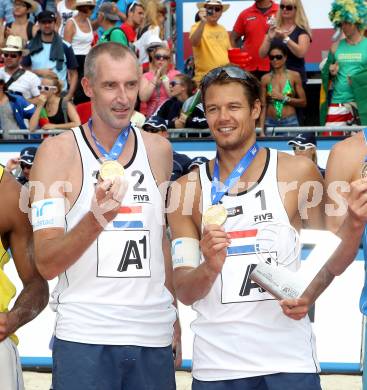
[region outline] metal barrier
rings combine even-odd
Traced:
[[[318,126],[301,126],[297,127],[274,127],[266,129],[266,136],[277,136],[277,133],[283,133],[278,136],[290,135],[293,133],[310,132],[320,133],[325,132],[340,132],[351,133],[363,130],[367,126],[336,126],[332,127]],[[193,139],[210,137],[211,133],[209,129],[200,129],[184,128],[182,129],[167,129],[171,138],[187,138],[185,139],[193,138]],[[31,132],[24,130],[9,130],[8,135],[23,135],[29,139],[30,139],[30,135],[56,135],[69,130],[59,129],[52,130],[38,130]],[[257,135],[261,132],[261,128],[256,128]],[[2,134],[4,130],[0,130],[0,134]]]

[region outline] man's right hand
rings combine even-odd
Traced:
[[[204,227],[203,235],[200,242],[200,247],[206,263],[208,268],[214,273],[216,274],[220,273],[224,264],[227,254],[227,249],[230,244],[230,239],[228,235],[221,226],[217,225],[209,225]]]
[[[101,225],[103,227],[113,220],[117,215],[121,206],[122,202],[128,188],[128,181],[123,177],[116,177],[113,182],[113,184],[111,180],[105,180],[97,185],[95,191],[95,195],[92,201],[91,210],[93,214],[96,219]]]
[[[7,338],[12,332],[10,329],[9,313],[0,313],[0,342]]]
[[[329,71],[332,76],[336,76],[339,70],[339,67],[338,62],[334,62],[336,63],[330,65],[329,67]]]
[[[207,12],[205,8],[201,8],[199,9],[199,13],[198,15],[200,19],[201,22],[205,23],[207,20]]]

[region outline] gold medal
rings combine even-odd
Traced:
[[[106,180],[108,179],[112,181],[113,182],[116,177],[120,176],[124,176],[124,168],[120,163],[115,160],[107,160],[102,163],[99,173],[102,180]]]
[[[224,224],[227,218],[227,211],[226,209],[223,205],[219,204],[218,204],[210,206],[204,213],[203,216],[203,222],[204,226],[213,224],[218,225],[220,226]]]
[[[363,178],[367,178],[367,162],[364,162],[363,167],[362,165],[361,175],[362,180]]]

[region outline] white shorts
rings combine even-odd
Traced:
[[[9,338],[8,338],[1,342],[0,343],[0,389],[13,390],[24,390],[24,387],[22,371],[20,360],[17,348],[14,342]]]

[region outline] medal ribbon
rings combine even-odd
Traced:
[[[93,130],[92,120],[93,119],[89,118],[88,123],[88,125],[90,129],[92,137],[97,147],[103,156],[108,160],[117,160],[120,155],[122,152],[126,144],[131,127],[131,125],[123,129],[122,129],[110,151],[111,152],[107,152],[103,146],[101,145],[96,136]]]
[[[227,178],[224,183],[222,188],[220,190],[220,182],[218,154],[216,157],[214,165],[213,177],[211,191],[211,199],[213,205],[217,204],[228,191],[236,184],[239,179],[248,168],[259,151],[259,145],[255,142],[249,149],[239,162],[234,169]]]

